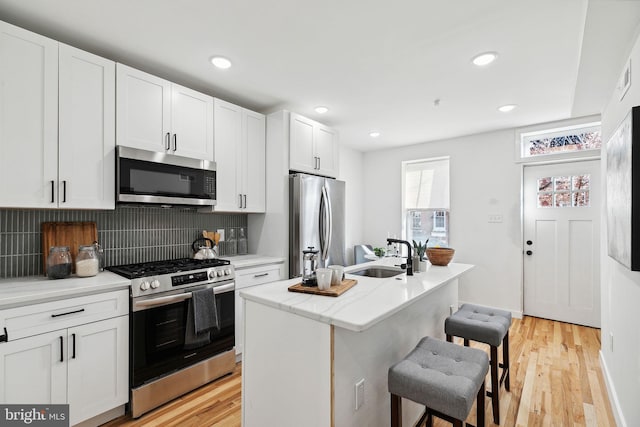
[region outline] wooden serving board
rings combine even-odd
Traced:
[[[72,257],[72,268],[75,273],[75,261],[78,251],[79,245],[91,245],[98,237],[96,222],[43,222],[41,225],[43,262],[43,271],[46,276],[46,263],[50,248],[54,246],[69,246]]]
[[[311,287],[305,286],[301,283],[296,284],[289,287],[288,291],[295,292],[313,294],[320,295],[336,297],[339,296],[357,284],[357,280],[353,279],[344,279],[340,285],[331,286],[328,290],[319,290],[317,286]]]

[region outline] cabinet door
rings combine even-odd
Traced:
[[[67,400],[67,364],[66,343],[66,330],[51,332],[0,344],[0,404],[64,404]]]
[[[213,161],[214,157],[213,128],[213,98],[209,96],[172,83],[172,102],[171,125],[172,133],[171,137],[170,152],[177,155],[194,158]]]
[[[235,354],[237,355],[243,353],[243,346],[244,332],[243,328],[244,320],[244,315],[243,311],[244,307],[243,300],[239,295],[239,290],[235,290],[234,299],[235,297]]]
[[[266,206],[265,202],[266,182],[265,159],[265,145],[266,141],[265,126],[265,116],[255,112],[244,109],[242,131],[243,131],[241,161],[243,163],[242,188],[246,197],[245,212],[258,213],[265,212]]]
[[[56,194],[58,142],[58,42],[0,21],[0,153],[0,183],[0,206],[33,208],[40,207],[55,207],[57,203]]]
[[[68,329],[68,401],[70,405],[70,420],[72,425],[117,407],[128,401],[128,316],[121,316]]]
[[[314,130],[315,122],[297,114],[291,112],[290,117],[290,169],[303,172],[317,173],[317,161],[314,152],[313,143],[314,145]]]
[[[316,132],[314,139],[315,147],[315,154],[318,158],[318,166],[317,173],[324,176],[337,177],[338,173],[338,166],[337,162],[338,156],[338,138],[337,131],[324,126],[318,125],[315,130]]]
[[[59,57],[59,207],[70,208],[115,209],[115,63],[84,51],[60,43]]]
[[[241,212],[241,196],[240,185],[241,173],[239,165],[241,153],[242,131],[242,108],[233,104],[214,98],[214,139],[217,185],[217,198],[216,211],[233,212]]]
[[[116,144],[159,152],[166,152],[169,148],[169,141],[171,105],[171,86],[170,82],[119,63],[116,67],[117,78],[116,83],[117,98],[116,120]]]

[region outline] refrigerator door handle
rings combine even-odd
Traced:
[[[326,188],[324,185],[321,192],[321,200],[320,207],[321,205],[320,220],[320,234],[321,256],[322,261],[327,260],[330,244],[331,220],[330,207],[330,203]]]
[[[327,192],[327,188],[323,186],[323,191],[325,192],[326,204],[325,206],[327,215],[328,223],[327,231],[325,240],[326,244],[326,248],[325,261],[328,257],[332,242],[333,228],[333,221],[331,199]]]

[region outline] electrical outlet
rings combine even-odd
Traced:
[[[503,216],[498,214],[493,214],[495,215],[489,215],[488,218],[488,222],[491,223],[502,223],[503,221]]]
[[[612,353],[614,349],[613,348],[613,334],[614,333],[610,332],[610,350]]]
[[[225,229],[218,229],[217,232],[220,236],[220,237],[219,241],[221,242],[225,241]]]
[[[364,403],[364,384],[365,382],[364,378],[363,378],[355,384],[355,408],[356,412],[360,407],[362,407]]]

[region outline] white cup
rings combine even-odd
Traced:
[[[338,265],[331,265],[327,267],[332,270],[332,272],[331,285],[335,286],[336,285],[340,285],[342,282],[344,275],[344,266]]]
[[[332,270],[328,268],[317,268],[316,271],[317,284],[319,290],[327,290],[331,287]]]

